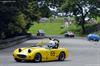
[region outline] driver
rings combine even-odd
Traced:
[[[50,40],[48,45],[50,48],[54,48],[56,44],[54,40],[53,42],[51,39],[51,42]]]
[[[52,39],[49,41],[49,45],[47,45],[51,48],[55,48],[55,49],[59,47],[59,41],[56,39]]]

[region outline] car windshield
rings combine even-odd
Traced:
[[[46,43],[46,44],[41,47],[48,48],[49,48],[49,43]]]
[[[38,47],[49,48],[49,46],[47,46],[51,44],[47,42],[42,43],[44,42],[39,42],[41,43],[38,43],[32,46],[33,47]]]
[[[48,48],[52,48],[55,44],[55,43],[48,39],[44,39],[40,41],[36,44],[32,46],[35,47],[39,47]]]

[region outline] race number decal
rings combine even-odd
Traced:
[[[51,51],[50,54],[51,56],[55,56],[55,51]]]

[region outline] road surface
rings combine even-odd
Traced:
[[[36,63],[28,62],[20,62],[22,63],[16,62],[13,58],[12,53],[14,49],[22,47],[27,47],[31,46],[41,40],[42,39],[36,40],[29,40],[15,46],[11,47],[1,50],[0,51],[0,66],[100,66],[100,42],[87,41],[86,39],[80,39],[76,38],[78,39],[71,38],[73,39],[69,38],[70,39],[66,38],[59,38],[61,44],[59,45],[62,47],[68,48],[69,50],[69,56],[65,61],[57,62],[59,61],[47,62]]]

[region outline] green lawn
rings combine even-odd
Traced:
[[[33,33],[31,34],[36,34],[39,29],[43,29],[48,36],[48,34],[51,35],[58,35],[62,33],[62,31],[63,33],[65,29],[61,29],[61,26],[64,24],[63,19],[64,18],[61,18],[57,19],[53,21],[52,22],[51,24],[50,20],[47,21],[43,23],[40,23],[34,22],[34,25],[32,25],[28,32]]]
[[[64,25],[64,20],[63,22],[64,18],[58,18],[54,20],[53,20],[51,24],[50,20],[47,21],[43,23],[32,22],[35,24],[33,25],[32,25],[28,31],[29,33],[36,34],[39,29],[43,29],[45,31],[46,35],[58,35],[63,34],[68,31],[72,31],[73,32],[78,36],[82,36],[82,31],[81,26],[79,26],[73,23],[74,24],[72,24],[67,28],[65,28],[61,29],[61,26]],[[100,34],[100,30],[95,31],[97,32],[91,30],[95,30],[97,29],[95,25],[94,26],[89,24],[90,25],[85,25],[86,29],[89,29],[87,30],[91,33],[96,32],[94,33]],[[98,25],[97,26],[100,24],[100,17],[97,18]],[[92,28],[93,28],[94,29],[92,29]]]

